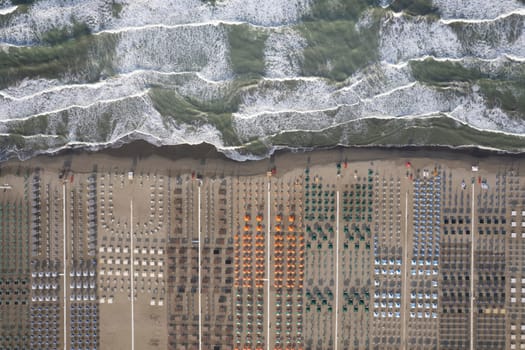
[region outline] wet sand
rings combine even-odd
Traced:
[[[59,171],[65,167],[76,173],[88,173],[94,170],[119,170],[156,169],[162,174],[195,172],[202,175],[231,176],[241,176],[260,175],[276,167],[278,176],[296,168],[302,168],[306,166],[321,165],[337,162],[352,162],[394,160],[401,164],[416,158],[433,160],[441,162],[446,161],[449,166],[465,167],[465,163],[480,164],[497,170],[499,163],[507,165],[525,160],[525,154],[512,154],[472,148],[453,149],[441,147],[405,147],[401,148],[367,147],[340,147],[322,150],[286,150],[276,151],[270,158],[240,162],[228,158],[210,145],[202,144],[194,146],[186,145],[156,147],[144,141],[136,141],[121,147],[94,152],[83,150],[65,150],[53,155],[41,155],[25,161],[10,160],[0,164],[1,173],[15,173],[23,169],[43,168],[49,171]]]

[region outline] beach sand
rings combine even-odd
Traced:
[[[24,205],[28,197],[40,219],[40,243],[28,269],[33,272],[39,262],[56,261],[55,273],[67,272],[57,280],[61,289],[74,281],[69,273],[83,261],[96,264],[96,300],[76,300],[94,291],[69,287],[65,296],[67,311],[60,320],[70,321],[74,316],[68,313],[71,305],[90,305],[100,316],[98,341],[101,349],[131,348],[132,344],[141,349],[189,349],[222,347],[292,343],[329,349],[361,348],[370,342],[380,347],[409,348],[424,338],[434,344],[447,338],[466,349],[473,334],[487,334],[486,326],[508,329],[493,336],[493,343],[509,341],[508,324],[498,316],[508,303],[500,295],[511,295],[511,284],[503,284],[488,302],[492,306],[475,305],[486,313],[479,315],[469,315],[471,299],[464,297],[449,303],[447,284],[440,286],[445,277],[454,279],[459,272],[445,268],[461,260],[461,278],[470,274],[470,248],[475,247],[477,259],[491,262],[495,253],[510,266],[521,253],[506,246],[505,236],[485,232],[511,232],[512,212],[520,213],[525,206],[525,187],[518,184],[525,156],[493,153],[488,151],[421,148],[340,148],[302,152],[278,152],[268,159],[242,162],[231,161],[208,145],[163,147],[157,148],[142,141],[94,153],[70,149],[54,156],[39,156],[23,162],[13,160],[0,164],[0,182],[13,187],[3,192],[2,206]],[[490,270],[474,271],[475,285],[465,284],[453,290],[466,297],[472,290],[488,288],[479,282],[486,275],[500,279],[506,271]],[[420,231],[419,215],[440,230]],[[411,295],[439,296],[439,310],[432,299],[416,302]],[[462,329],[461,335],[439,328],[440,317],[452,328]],[[34,194],[26,194],[39,182],[40,204],[36,210]],[[61,342],[73,329],[66,321],[67,331],[57,333]],[[26,249],[21,256],[10,254],[13,261],[28,260]],[[449,309],[459,310],[463,318],[449,317]],[[471,334],[469,328],[474,317],[480,321]],[[88,235],[89,227],[96,227],[96,240]],[[33,236],[27,242],[35,241],[34,224],[28,224]],[[55,303],[64,310],[61,293]],[[457,246],[468,250],[457,256]],[[500,223],[487,225],[486,220],[496,220]],[[486,221],[476,221],[478,214]]]
[[[400,165],[414,158],[433,160],[441,162],[446,161],[450,166],[465,167],[465,162],[474,164],[482,163],[494,170],[500,164],[508,165],[525,159],[525,154],[512,154],[472,148],[452,149],[441,147],[408,147],[402,148],[360,147],[352,148],[340,147],[324,150],[276,151],[274,155],[267,159],[240,162],[232,160],[215,150],[213,146],[202,144],[193,146],[185,145],[157,147],[143,141],[136,141],[117,148],[93,152],[82,150],[64,150],[55,155],[40,155],[25,161],[10,160],[0,164],[2,172],[16,172],[23,168],[32,169],[40,167],[50,171],[59,171],[66,167],[77,173],[89,173],[95,169],[106,170],[118,168],[120,170],[155,169],[166,174],[172,170],[176,173],[197,172],[203,175],[260,175],[277,166],[277,175],[296,168],[340,162],[371,161],[393,160]]]

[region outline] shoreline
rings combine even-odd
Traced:
[[[320,165],[345,161],[352,162],[395,161],[417,159],[454,162],[459,161],[465,167],[465,162],[474,163],[489,163],[493,166],[503,163],[525,160],[525,153],[514,153],[470,147],[455,148],[440,146],[365,146],[353,147],[339,146],[315,149],[278,149],[269,157],[258,160],[237,161],[229,158],[210,144],[161,146],[156,146],[145,141],[139,140],[119,146],[95,151],[82,148],[65,149],[52,154],[41,154],[26,160],[11,159],[0,164],[3,173],[20,172],[20,169],[37,168],[58,172],[65,167],[77,173],[86,173],[98,169],[118,169],[118,171],[145,171],[149,169],[160,171],[183,173],[194,172],[205,175],[237,175],[244,176],[259,175],[266,172],[275,166],[279,172],[285,172],[300,167]]]

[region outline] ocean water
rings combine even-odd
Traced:
[[[29,5],[13,5],[10,0],[0,0],[0,159],[16,156],[22,158],[70,147],[105,148],[140,139],[159,145],[210,143],[231,158],[241,160],[266,157],[279,148],[305,148],[341,145],[440,145],[458,147],[469,145],[511,151],[525,151],[525,40],[524,29],[525,3],[518,0],[503,0],[496,3],[489,0],[421,0],[418,6],[405,6],[401,1],[291,0],[171,0],[167,1],[37,0]]]

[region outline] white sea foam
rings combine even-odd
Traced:
[[[10,7],[0,8],[0,16],[9,14],[15,11],[19,7],[17,6],[8,6]]]
[[[103,27],[108,18],[111,18],[111,6],[110,2],[99,0],[42,0],[34,3],[26,13],[22,13],[10,19],[9,26],[0,28],[0,42],[15,44],[29,44],[33,43],[45,32],[55,27],[62,27],[71,24],[72,17],[80,22],[86,23],[94,31],[98,31]]]
[[[301,64],[304,59],[303,55],[303,51],[307,44],[306,40],[293,30],[282,30],[271,33],[265,43],[265,54],[266,76],[272,78],[285,78],[298,76],[301,72]]]
[[[461,57],[461,51],[462,47],[460,42],[451,28],[437,21],[432,21],[425,18],[409,18],[404,16],[396,17],[392,16],[382,24],[380,42],[380,51],[381,59],[391,63],[395,63],[413,58],[429,55],[440,57],[444,56],[455,58]]]
[[[251,89],[243,95],[242,103],[239,109],[238,116],[255,114],[261,111],[279,111],[284,109],[302,111],[300,110],[324,109],[333,107],[336,103],[331,96],[335,89],[322,80],[318,79],[314,81],[307,81],[295,80],[283,82],[279,81],[263,81],[255,89]]]
[[[525,16],[525,7],[506,13],[501,14],[494,18],[472,19],[455,18],[447,19],[440,19],[440,23],[441,22],[448,25],[449,24],[488,24],[507,19],[512,16]]]
[[[229,57],[226,30],[221,26],[208,25],[195,28],[157,29],[144,30],[132,33],[126,32],[121,35],[116,51],[117,66],[122,73],[139,69],[149,69],[167,72],[190,71],[199,72],[205,77],[213,80],[224,79],[233,75],[229,66]]]
[[[184,96],[206,100],[220,98],[220,91],[229,84],[225,82],[220,84],[216,82],[211,83],[201,78],[196,74],[191,72],[172,73],[144,70],[135,71],[92,84],[82,84],[54,85],[52,80],[46,84],[43,80],[32,81],[25,81],[17,88],[0,91],[0,120],[26,119],[36,115],[53,113],[75,107],[84,108],[99,102],[108,103],[134,96],[145,95],[150,86],[162,86],[169,89],[174,89]]]
[[[251,157],[238,154],[238,146],[225,146],[219,131],[213,125],[203,124],[197,128],[163,116],[155,109],[150,94],[151,88],[159,86],[196,101],[218,101],[229,96],[237,81],[232,69],[227,30],[230,25],[244,23],[268,34],[264,49],[265,75],[257,84],[244,87],[240,92],[238,111],[233,116],[234,129],[242,141],[257,137],[264,140],[287,131],[320,131],[339,126],[347,126],[366,133],[366,120],[373,118],[411,120],[439,115],[444,115],[479,130],[525,135],[525,125],[501,108],[490,108],[474,86],[459,84],[440,88],[419,84],[412,75],[410,61],[430,59],[455,62],[489,75],[512,73],[525,60],[524,5],[515,0],[503,0],[493,4],[488,0],[434,0],[433,4],[439,8],[442,19],[409,16],[402,12],[391,14],[382,23],[380,34],[379,61],[359,70],[344,82],[334,83],[318,77],[301,77],[304,50],[308,43],[293,26],[309,9],[310,0],[223,0],[214,7],[199,0],[122,0],[123,7],[117,18],[113,16],[111,2],[103,0],[39,0],[25,13],[18,14],[16,8],[4,6],[1,10],[12,17],[9,24],[0,28],[0,45],[34,45],[45,30],[70,24],[72,16],[87,25],[98,35],[111,36],[115,41],[115,75],[90,84],[75,76],[58,79],[27,79],[0,91],[0,132],[6,132],[13,123],[46,114],[49,124],[45,133],[30,135],[30,142],[44,142],[51,149],[62,147],[106,147],[124,140],[143,139],[158,145],[208,142],[235,159],[241,160]],[[68,145],[64,146],[55,135],[63,129],[65,122],[67,127]],[[358,24],[365,27],[371,17],[364,15]],[[343,137],[339,143],[352,143]],[[381,3],[386,7],[390,0]]]
[[[381,30],[380,51],[382,59],[394,63],[428,55],[453,59],[459,59],[466,56],[474,56],[486,59],[493,59],[503,55],[511,55],[519,57],[525,57],[525,37],[523,33],[524,24],[523,15],[525,11],[520,10],[520,14],[506,15],[492,21],[475,21],[471,22],[459,21],[437,21],[425,18],[405,16],[396,17],[392,16],[384,23]],[[453,25],[460,28],[454,31]]]
[[[0,42],[14,44],[31,44],[37,41],[40,35],[54,27],[62,27],[70,24],[72,18],[88,24],[93,32],[112,30],[116,32],[129,31],[135,28],[163,25],[196,25],[220,21],[249,23],[262,26],[279,26],[294,23],[304,14],[308,12],[310,0],[229,0],[217,3],[216,7],[204,3],[200,0],[148,0],[116,1],[122,4],[122,8],[117,17],[113,16],[113,8],[111,2],[104,0],[40,0],[30,7],[27,13],[21,14],[12,19],[9,26],[0,28]]]
[[[493,19],[497,17],[523,9],[525,5],[517,0],[500,0],[496,1],[478,0],[433,0],[432,4],[438,8],[440,16],[446,19]]]

